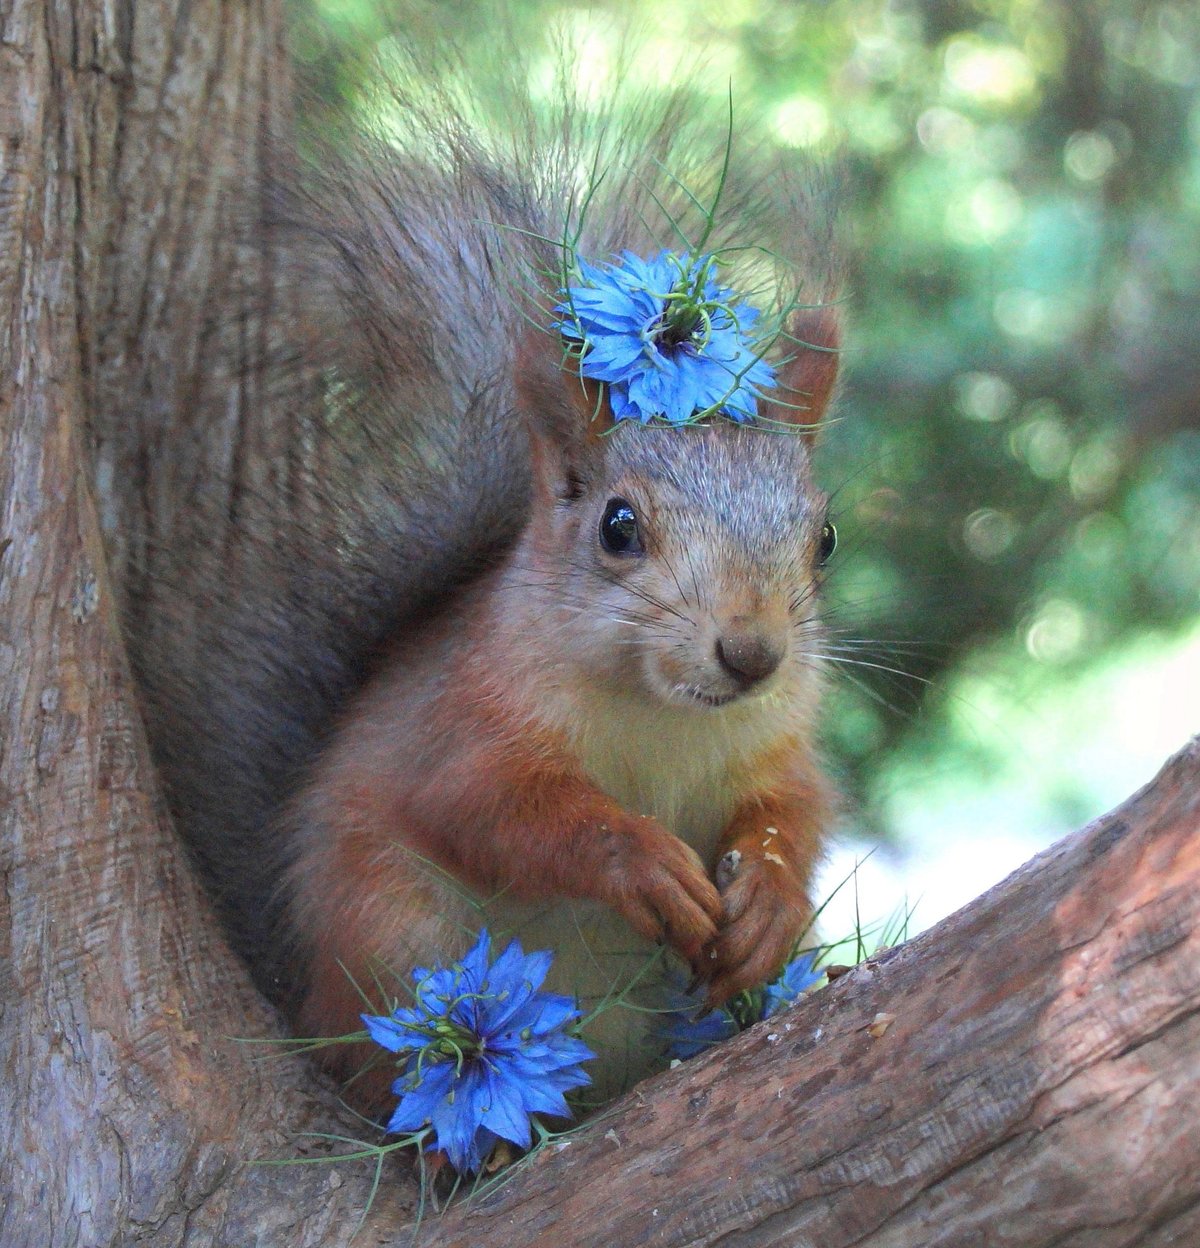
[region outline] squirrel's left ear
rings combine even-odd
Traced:
[[[781,335],[784,346],[785,362],[777,368],[778,386],[759,402],[759,414],[763,421],[810,427],[803,431],[807,437],[814,437],[835,393],[838,375],[840,340],[840,321],[835,307],[829,303],[794,311],[788,318],[785,335]]]
[[[580,376],[576,358],[565,351],[557,335],[529,327],[518,344],[515,378],[516,397],[533,444],[535,464],[557,494],[569,493],[573,483],[588,481],[603,458],[602,435],[612,427],[611,411],[603,386]]]

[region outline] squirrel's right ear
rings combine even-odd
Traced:
[[[526,330],[517,348],[515,383],[518,402],[533,444],[535,465],[555,493],[565,497],[577,491],[579,484],[589,481],[603,456],[602,435],[612,428],[612,416],[604,386],[579,374],[577,357],[565,351],[559,336],[531,327]]]
[[[767,420],[805,427],[805,436],[814,437],[834,396],[838,377],[840,341],[840,319],[833,304],[824,303],[794,311],[788,318],[785,337],[787,360],[776,370],[779,390],[760,402],[760,415]],[[777,392],[779,401],[771,401]]]

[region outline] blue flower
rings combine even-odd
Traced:
[[[667,1056],[671,1059],[685,1060],[794,1004],[805,991],[824,977],[824,972],[813,968],[821,950],[815,949],[797,956],[784,967],[777,978],[761,988],[740,993],[724,1006],[705,1012],[702,998],[682,993],[676,994],[663,1036],[668,1041]]]
[[[649,261],[625,251],[618,262],[601,266],[578,261],[579,283],[565,287],[555,310],[562,317],[553,325],[580,354],[581,375],[607,384],[614,421],[633,419],[645,424],[657,418],[675,426],[717,412],[739,423],[754,420],[762,389],[775,386],[775,370],[762,359],[751,334],[760,314],[714,280],[717,263],[715,256],[685,257],[665,250]]]
[[[662,1035],[668,1042],[666,1054],[670,1060],[686,1060],[697,1055],[710,1047],[739,1033],[742,1029],[730,1009],[722,1006],[702,1014],[703,1003],[693,997],[680,993]]]
[[[779,976],[765,987],[761,1018],[766,1019],[795,1003],[805,991],[826,977],[824,971],[813,969],[820,950],[812,950],[797,957],[787,964]]]
[[[472,949],[458,962],[431,970],[414,968],[414,1004],[385,1016],[362,1015],[371,1039],[400,1058],[403,1070],[392,1089],[401,1098],[386,1128],[399,1135],[432,1126],[435,1138],[430,1146],[444,1150],[457,1171],[477,1172],[499,1137],[525,1148],[531,1143],[531,1115],[537,1113],[566,1118],[572,1115],[562,1093],[591,1082],[578,1065],[595,1055],[565,1028],[581,1014],[571,998],[537,991],[552,963],[549,952],[526,954],[515,940],[491,963],[490,937],[485,928]]]

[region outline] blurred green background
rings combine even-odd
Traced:
[[[574,49],[584,90],[600,101],[619,70],[639,89],[666,90],[684,76],[697,96],[721,103],[731,82],[739,115],[757,117],[781,152],[814,155],[838,168],[850,323],[841,416],[825,435],[821,466],[842,541],[828,589],[838,661],[828,714],[828,750],[848,796],[845,837],[827,878],[836,880],[863,845],[883,845],[859,879],[864,913],[921,896],[915,926],[940,916],[1048,842],[1125,796],[1200,724],[1200,5],[843,0],[807,4],[737,0],[643,0],[635,6],[512,1],[503,21],[535,74],[556,41]],[[316,95],[358,110],[390,38],[412,46],[449,35],[467,62],[493,54],[497,27],[492,6],[449,2],[395,13],[371,0],[306,0],[293,6],[294,46],[302,78]]]

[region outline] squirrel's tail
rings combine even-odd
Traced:
[[[352,156],[330,156],[266,190],[250,241],[280,259],[286,312],[264,306],[253,329],[275,335],[261,397],[264,428],[271,406],[287,408],[290,446],[273,448],[275,461],[247,467],[237,459],[268,453],[254,409],[244,413],[229,447],[230,476],[254,482],[232,491],[226,481],[205,482],[197,505],[215,518],[176,549],[152,552],[153,608],[130,604],[130,642],[153,748],[173,813],[237,947],[271,997],[289,997],[297,971],[283,942],[285,898],[279,892],[290,850],[275,814],[300,780],[335,716],[406,621],[445,608],[462,585],[496,560],[519,534],[530,468],[522,434],[512,416],[512,349],[524,314],[502,274],[527,269],[537,220],[512,187],[462,144],[445,165],[386,162],[386,151],[363,143]],[[203,421],[205,436],[229,438],[224,412]]]

